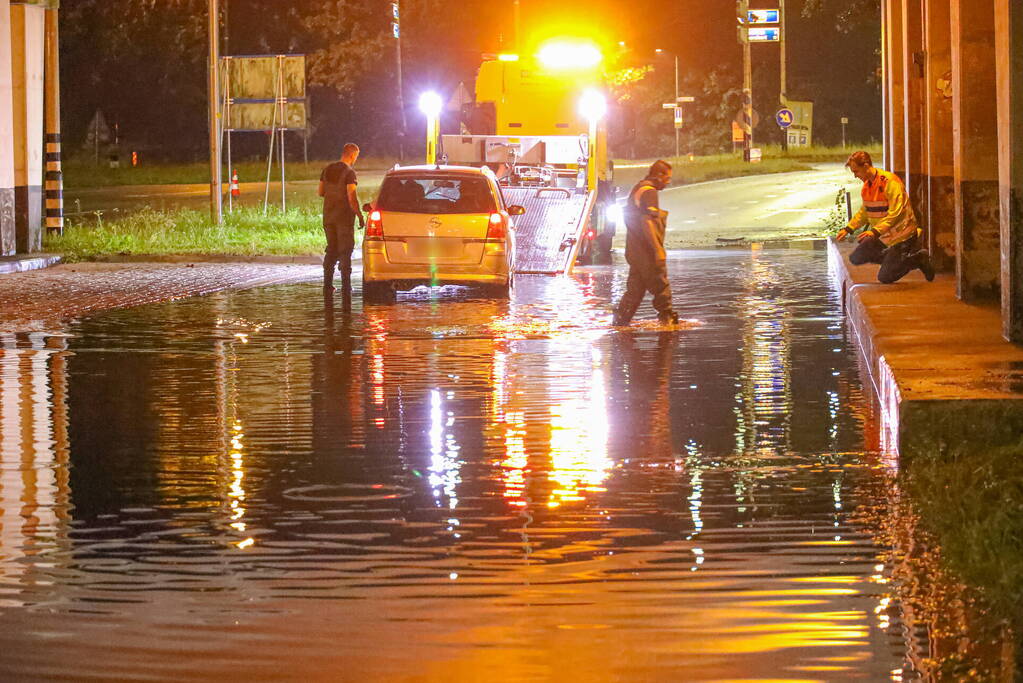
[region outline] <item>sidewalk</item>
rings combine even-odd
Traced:
[[[18,272],[0,276],[0,333],[53,331],[72,319],[96,311],[133,306],[206,294],[227,289],[240,289],[275,284],[319,281],[322,277],[322,266],[290,263],[85,263],[65,264],[30,272]]]
[[[830,268],[840,288],[847,318],[902,457],[935,456],[952,449],[967,449],[972,443],[989,447],[1023,442],[1023,347],[1006,342],[1001,336],[1000,313],[996,305],[968,305],[956,299],[954,275],[940,275],[929,284],[917,270],[893,286],[876,283],[877,265],[851,266],[846,258],[853,246],[828,240]]]

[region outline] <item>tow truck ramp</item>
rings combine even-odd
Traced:
[[[515,273],[557,275],[570,272],[574,264],[585,232],[589,225],[589,220],[596,196],[595,191],[579,194],[569,188],[547,187],[501,187],[507,205],[522,205],[526,213],[515,219],[516,251],[514,269]]]

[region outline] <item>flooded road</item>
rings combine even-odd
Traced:
[[[624,290],[625,267],[584,269],[572,278],[520,278],[512,302],[477,299],[467,290],[417,291],[388,306],[323,300],[318,282],[231,292],[95,315],[51,334],[5,335],[0,353],[0,678],[391,680],[899,680],[911,678],[914,654],[890,587],[892,549],[875,520],[886,512],[894,463],[879,447],[883,435],[870,412],[823,252],[806,251],[674,252],[669,263],[678,310],[688,323],[670,332],[644,322],[628,332],[609,329],[610,303]]]

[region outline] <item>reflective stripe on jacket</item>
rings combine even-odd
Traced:
[[[917,235],[918,225],[905,188],[901,180],[894,174],[882,169],[875,169],[876,175],[870,181],[864,182],[861,190],[862,206],[849,223],[849,230],[855,230],[867,226],[879,233],[881,241],[889,247]]]

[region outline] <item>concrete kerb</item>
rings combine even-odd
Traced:
[[[830,270],[841,295],[848,323],[882,410],[881,418],[896,437],[901,457],[938,457],[950,453],[963,453],[975,448],[1018,445],[1023,441],[1023,348],[1002,340],[997,307],[967,305],[956,299],[954,277],[941,274],[930,284],[916,271],[894,286],[876,283],[876,266],[851,266],[846,258],[852,247],[828,240]]]
[[[62,257],[58,254],[37,253],[37,254],[0,257],[0,274],[8,274],[41,269],[56,265],[62,262]]]

